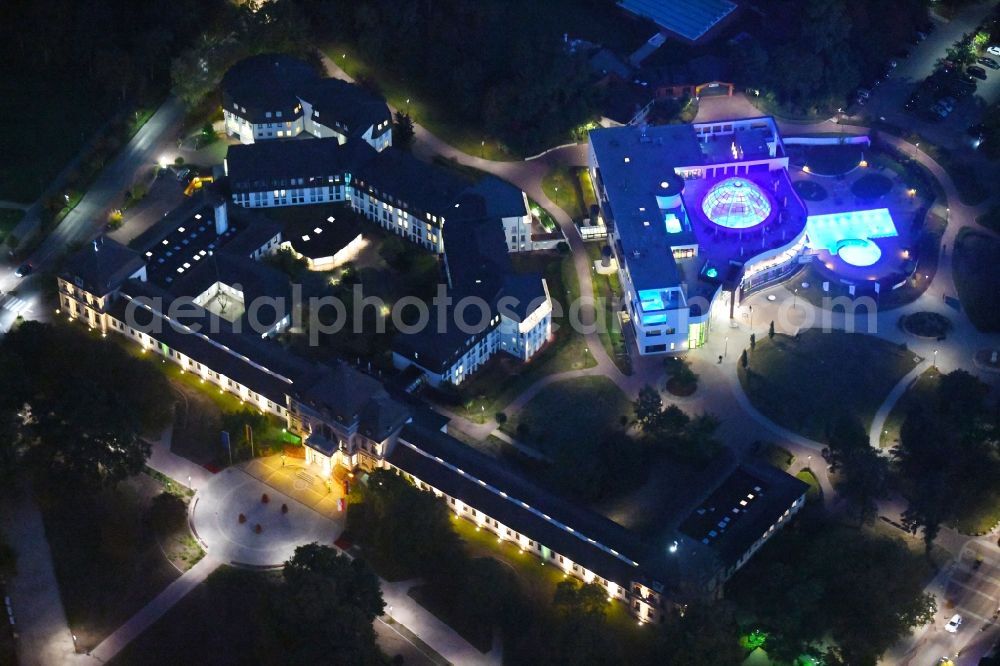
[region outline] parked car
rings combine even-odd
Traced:
[[[977,59],[978,63],[987,67],[995,70],[1000,68],[1000,64],[993,58],[984,56]]]
[[[966,71],[968,74],[978,79],[983,80],[987,80],[987,75],[986,71],[981,67],[975,66],[971,66],[966,69]]]
[[[955,614],[949,621],[945,626],[945,630],[951,633],[956,633],[963,622],[963,617],[959,614]]]
[[[33,266],[30,262],[26,262],[21,265],[15,270],[15,276],[20,278],[29,275],[33,272]]]
[[[987,53],[996,56],[1000,56],[1000,45],[992,45],[987,48]]]

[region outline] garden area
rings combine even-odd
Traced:
[[[597,203],[596,197],[588,170],[583,167],[556,166],[542,179],[542,188],[548,198],[567,213],[576,222],[590,215],[590,207]]]
[[[938,313],[926,311],[912,313],[904,316],[900,320],[900,324],[905,331],[917,337],[937,339],[944,339],[952,327],[951,321],[946,317]]]
[[[532,445],[547,455],[555,455],[563,451],[587,450],[594,446],[612,429],[621,429],[631,416],[632,407],[628,398],[610,379],[600,376],[561,380],[545,386],[516,414],[500,427],[510,435]]]
[[[839,331],[823,332],[817,329],[808,329],[794,337],[780,334],[757,342],[754,350],[747,350],[747,365],[738,367],[739,382],[755,408],[777,424],[810,439],[826,443],[837,422],[846,416],[855,420],[867,431],[877,410],[891,390],[917,363],[912,352],[876,337]]]
[[[953,250],[953,275],[959,299],[970,320],[977,329],[984,332],[1000,332],[1000,271],[996,271],[1000,263],[1000,241],[981,232],[968,228],[963,228],[956,238]]]
[[[68,492],[52,483],[39,494],[46,535],[52,551],[54,567],[67,617],[80,649],[91,649],[149,602],[165,587],[198,561],[203,553],[188,531],[186,516],[189,494],[172,483],[169,488],[159,479],[147,474],[139,474],[117,485],[94,492]]]
[[[805,201],[809,201],[816,202],[825,200],[828,196],[826,189],[814,180],[798,180],[793,182],[793,186],[798,195]]]

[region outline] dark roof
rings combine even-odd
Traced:
[[[496,519],[504,525],[539,542],[603,577],[624,585],[641,578],[639,566],[650,556],[650,549],[627,529],[600,515],[578,507],[547,492],[489,458],[473,450],[447,434],[423,429],[410,425],[403,429],[398,442],[386,458],[391,464]],[[478,482],[483,481],[495,491]],[[571,527],[572,532],[561,526]]]
[[[505,277],[502,293],[501,308],[501,314],[519,322],[524,320],[546,297],[546,291],[541,274],[537,273],[527,273],[523,274],[510,274]]]
[[[287,226],[284,231],[284,241],[289,243],[295,252],[313,260],[333,256],[364,232],[347,206],[342,213],[335,215],[322,214],[311,220],[301,219]],[[329,208],[323,208],[321,212],[328,213]]]
[[[284,54],[261,54],[241,60],[230,68],[224,76],[221,85],[223,96],[223,108],[237,114],[255,124],[293,120],[301,115],[301,110],[295,111],[300,103],[295,93],[317,78],[317,73],[311,65],[299,59]],[[273,115],[268,119],[266,113],[283,112],[280,119]],[[233,107],[234,103],[243,108],[238,110]]]
[[[601,48],[594,53],[589,59],[588,63],[591,70],[598,74],[614,76],[621,80],[627,80],[631,77],[632,68],[612,51],[607,48]]]
[[[360,186],[372,188],[378,192],[380,200],[385,201],[387,195],[418,214],[429,212],[450,219],[454,211],[454,203],[461,193],[472,185],[471,181],[450,171],[422,161],[405,151],[389,149],[379,153],[355,167],[354,174]],[[356,142],[366,146],[365,142]]]
[[[381,441],[406,422],[410,415],[409,408],[389,396],[380,381],[342,362],[338,362],[321,375],[315,382],[296,392],[295,397],[298,401],[313,407],[345,426],[359,420],[359,431],[370,439]]]
[[[232,145],[228,148],[226,160],[227,174],[231,190],[251,192],[290,188],[292,179],[304,178],[306,186],[313,186],[332,181],[334,177],[356,172],[378,154],[370,145],[364,142],[351,142],[341,145],[336,137],[295,141],[263,141],[245,145]]]
[[[149,332],[156,340],[262,395],[274,403],[284,405],[286,392],[291,392],[295,383],[312,381],[318,370],[315,366],[287,352],[274,342],[232,332],[227,323],[204,311],[202,318],[168,321],[159,314],[153,314],[146,308],[136,308],[133,319],[140,326],[156,321],[156,330]],[[154,286],[131,279],[123,288],[123,293],[135,298],[157,294]],[[116,299],[109,310],[114,317],[123,321],[129,304],[129,298]],[[193,332],[187,327],[194,323],[200,324],[201,331]],[[214,328],[208,323],[213,320],[215,324]]]
[[[91,293],[102,297],[117,288],[128,278],[143,267],[144,263],[140,254],[129,248],[115,241],[102,236],[67,259],[64,274],[69,279]]]
[[[731,473],[700,506],[680,524],[681,532],[713,549],[727,567],[734,565],[752,545],[766,533],[791,506],[794,502],[803,496],[809,487],[806,483],[770,465],[745,463]]]
[[[228,216],[230,223],[237,227],[237,233],[222,245],[221,251],[248,259],[263,246],[276,237],[280,237],[282,233],[282,227],[255,211],[233,205],[228,207]]]
[[[375,127],[384,122],[389,123],[381,129],[373,132],[374,138],[391,129],[391,114],[385,100],[375,95],[356,84],[335,78],[322,78],[303,86],[298,94],[299,98],[311,105],[314,112],[313,120],[325,126],[335,129],[351,138],[359,137],[371,127]]]
[[[471,196],[480,199],[482,207],[481,211],[477,211],[474,216],[480,216],[500,218],[513,217],[522,217],[528,215],[527,207],[523,190],[501,179],[491,175],[486,175],[478,180],[473,186],[465,190],[462,199],[468,203]],[[453,219],[458,216],[452,214]]]

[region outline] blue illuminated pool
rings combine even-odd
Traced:
[[[856,266],[869,266],[877,262],[881,256],[881,249],[870,239],[896,237],[898,233],[888,208],[855,211],[809,216],[806,222],[808,245],[812,249],[828,251],[830,254],[839,256],[844,262]]]
[[[855,266],[864,267],[874,265],[881,257],[882,251],[872,240],[866,239],[846,239],[838,242],[836,254],[846,263]]]

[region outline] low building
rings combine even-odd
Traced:
[[[590,132],[590,169],[623,287],[623,323],[633,331],[640,354],[676,353],[703,345],[715,320],[728,323],[743,298],[753,291],[787,277],[799,268],[806,246],[806,207],[792,187],[787,171],[788,158],[774,119],[767,117],[686,125],[636,126],[597,129]]]

